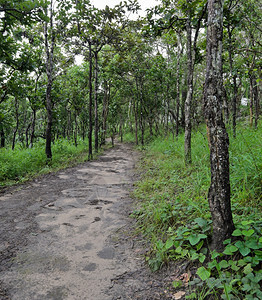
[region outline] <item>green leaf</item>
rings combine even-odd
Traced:
[[[201,227],[203,227],[207,225],[207,221],[205,219],[201,218],[197,218],[193,221],[196,223]]]
[[[196,249],[197,251],[201,249],[203,245],[204,241],[202,239],[197,245]]]
[[[247,264],[244,268],[243,273],[247,274],[246,275],[251,273],[253,271],[253,267],[252,269],[251,264]]]
[[[218,258],[216,257],[220,256],[220,253],[219,253],[215,251],[213,251],[211,257],[213,259]]]
[[[245,220],[247,221],[243,221],[240,223],[244,226],[250,225],[250,224],[254,223],[253,220]]]
[[[191,257],[192,260],[198,259],[199,258],[199,254],[196,252],[194,252]]]
[[[223,253],[227,255],[231,255],[235,252],[239,250],[238,249],[236,246],[232,245],[228,245],[223,252]]]
[[[173,247],[174,243],[172,239],[168,239],[165,244],[165,248],[167,249],[171,249],[169,248]]]
[[[190,235],[188,239],[191,245],[193,246],[197,244],[199,242],[201,238],[200,239],[199,235]]]
[[[241,236],[242,235],[242,231],[238,229],[237,229],[233,231],[232,236]]]
[[[204,234],[196,234],[198,235],[194,234],[191,234],[188,239],[191,245],[193,246],[197,244],[200,240],[205,238],[208,237]]]
[[[252,229],[248,230],[242,230],[243,235],[249,237],[253,235],[255,231]]]
[[[238,266],[242,267],[246,265],[246,263],[243,259],[239,259],[241,260],[238,260]]]
[[[183,282],[180,280],[176,281],[173,281],[172,284],[175,289],[178,288],[182,287],[183,286]]]
[[[227,261],[225,260],[221,260],[223,261],[219,262],[219,265],[221,269],[223,268],[227,268],[229,265]]]
[[[205,261],[206,257],[205,255],[201,253],[199,257],[199,261],[202,263]]]
[[[246,241],[245,244],[248,248],[255,249],[255,250],[260,249],[259,245],[258,244],[255,240],[250,240],[252,241]]]
[[[204,267],[203,266],[199,268],[198,267],[197,274],[201,279],[203,281],[207,280],[210,276],[211,274],[211,272]]]
[[[243,256],[247,256],[250,252],[250,248],[246,247],[242,247],[244,248],[240,248],[239,250],[242,255]]]

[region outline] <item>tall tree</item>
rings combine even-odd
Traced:
[[[232,214],[231,210],[230,193],[229,168],[229,140],[223,119],[222,108],[223,83],[222,76],[222,50],[223,28],[223,0],[208,0],[208,16],[207,39],[207,63],[205,85],[204,92],[205,116],[209,133],[210,160],[211,168],[211,183],[208,194],[208,198],[213,224],[213,232],[211,248],[219,251],[223,249],[223,241],[231,236],[234,229]]]
[[[49,12],[47,7],[45,11],[47,17],[49,15],[49,21],[45,21],[44,26],[45,52],[46,50],[46,72],[47,76],[46,99],[47,122],[46,131],[46,143],[45,152],[48,159],[52,159],[52,152],[51,148],[52,136],[52,124],[53,120],[52,113],[52,108],[53,106],[51,92],[52,92],[53,76],[53,67],[54,62],[53,57],[54,57],[55,35],[53,23],[54,15],[53,0],[51,0],[49,7]]]

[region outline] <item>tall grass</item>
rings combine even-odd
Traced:
[[[88,146],[87,142],[81,141],[77,147],[69,141],[64,139],[59,139],[52,146],[53,157],[51,162],[47,163],[45,152],[45,144],[41,142],[36,143],[33,148],[29,149],[22,148],[19,144],[13,151],[8,148],[4,148],[0,149],[0,186],[4,186],[23,181],[37,174],[42,174],[72,165],[77,162],[81,162],[87,159]]]
[[[152,270],[156,270],[166,263],[171,260],[189,260],[194,273],[191,279],[187,299],[207,299],[201,296],[204,290],[213,299],[228,299],[257,299],[262,296],[258,282],[261,281],[262,225],[262,206],[261,202],[262,190],[262,134],[261,123],[258,130],[246,127],[242,125],[238,126],[236,139],[229,131],[230,139],[230,177],[232,210],[236,231],[232,234],[239,239],[228,239],[226,249],[223,253],[213,253],[209,257],[208,242],[212,234],[211,219],[207,198],[210,181],[210,174],[209,151],[205,128],[201,127],[192,133],[192,163],[189,167],[184,164],[184,136],[180,135],[177,139],[173,140],[172,135],[166,138],[158,137],[143,148],[143,157],[140,165],[141,179],[136,185],[134,196],[137,201],[137,207],[133,215],[138,219],[138,229],[150,241],[151,251],[147,253],[146,258]],[[172,286],[176,289],[183,286],[183,282],[174,281]],[[255,298],[255,294],[260,296]]]
[[[147,232],[161,235],[170,226],[178,226],[186,222],[188,223],[196,217],[210,218],[209,208],[207,201],[207,195],[210,183],[210,170],[208,142],[206,136],[206,131],[204,127],[199,128],[192,133],[192,160],[193,162],[191,166],[185,166],[184,161],[184,136],[180,135],[177,139],[173,140],[173,136],[163,137],[157,137],[145,147],[143,159],[140,166],[143,174],[142,180],[137,183],[134,193],[135,197],[140,200],[140,210],[138,219],[141,223],[141,227]],[[243,215],[251,215],[255,218],[261,217],[262,176],[262,132],[261,128],[257,130],[243,126],[238,126],[237,137],[234,139],[230,131],[230,170],[232,207],[235,218],[243,217]]]

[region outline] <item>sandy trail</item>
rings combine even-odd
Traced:
[[[114,284],[114,279],[120,278],[124,274],[131,274],[138,271],[142,263],[132,255],[131,243],[120,244],[117,232],[127,224],[127,211],[130,207],[129,191],[132,185],[132,177],[135,160],[130,146],[121,144],[107,151],[96,161],[88,162],[77,167],[65,170],[49,175],[25,185],[20,188],[4,194],[0,197],[0,204],[1,220],[0,227],[1,244],[0,248],[1,254],[1,285],[7,291],[0,299],[25,300],[48,300],[78,299],[85,300],[139,299],[128,297],[125,285]],[[128,284],[129,289],[139,289],[139,281],[131,278]]]

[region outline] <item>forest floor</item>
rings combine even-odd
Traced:
[[[130,192],[137,177],[135,173],[135,164],[139,156],[129,144],[118,144],[113,148],[105,151],[97,160],[84,163],[78,166],[40,177],[28,183],[0,191],[0,299],[23,300],[61,300],[65,299],[74,300],[92,300],[139,299],[143,300],[164,299],[176,299],[166,290],[172,279],[172,270],[166,269],[158,273],[151,273],[144,261],[144,255],[146,251],[146,244],[143,239],[135,234],[134,228],[135,220],[129,216],[135,206],[130,196]]]

